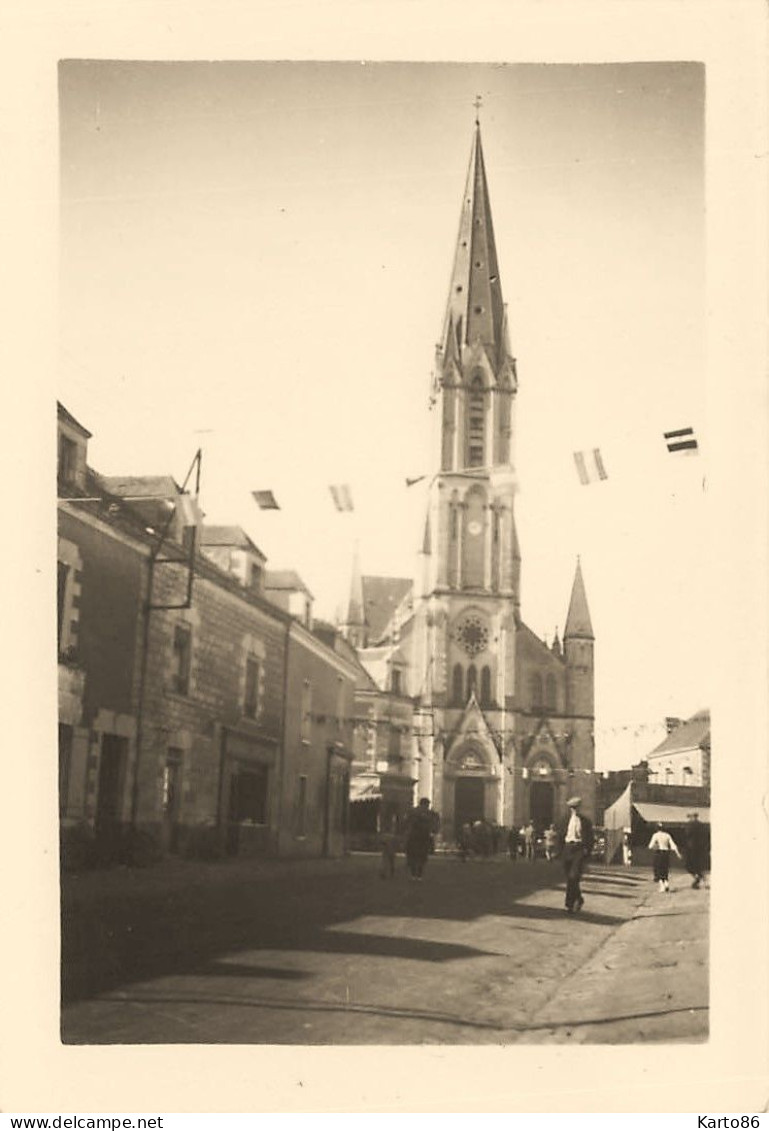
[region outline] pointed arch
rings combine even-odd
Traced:
[[[452,684],[452,703],[457,706],[463,705],[464,701],[463,697],[464,675],[463,669],[461,664],[455,664],[453,669]]]
[[[485,492],[479,487],[473,487],[467,493],[464,506],[462,540],[462,587],[482,588],[484,584],[485,548],[487,533],[487,521]]]
[[[467,438],[466,467],[482,467],[486,465],[486,428],[487,394],[483,374],[480,370],[475,370],[468,389],[467,398],[466,434]]]
[[[468,667],[467,674],[467,692],[466,697],[468,701],[473,693],[477,694],[478,689],[477,685],[478,675],[476,666],[472,664]]]
[[[462,510],[459,500],[457,491],[453,491],[450,500],[448,510],[449,536],[448,559],[448,585],[454,589],[458,584],[459,544],[460,523]]]
[[[491,687],[491,671],[489,665],[484,665],[481,671],[480,694],[480,700],[481,706],[490,706],[492,702]]]

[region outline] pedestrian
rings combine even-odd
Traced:
[[[512,826],[509,831],[507,841],[507,845],[510,858],[515,863],[518,853],[519,833],[516,827]]]
[[[681,855],[675,843],[669,833],[665,831],[662,822],[658,822],[656,830],[652,836],[648,846],[653,852],[653,870],[654,880],[658,883],[660,892],[669,892],[669,867],[671,850],[680,859]]]
[[[544,831],[544,843],[546,860],[549,862],[553,860],[556,855],[558,835],[554,824],[552,824]]]
[[[381,838],[381,842],[382,852],[381,856],[380,877],[383,879],[390,878],[394,878],[395,866],[398,845],[397,830],[397,817],[393,817],[390,823],[389,829],[386,829]]]
[[[631,829],[625,828],[623,829],[622,844],[622,858],[624,866],[632,866],[632,852]]]
[[[579,912],[584,904],[580,883],[585,863],[592,851],[594,834],[592,822],[580,812],[581,798],[576,796],[567,799],[568,814],[561,824],[559,831],[562,846],[561,850],[566,881],[565,909],[568,913]]]
[[[699,815],[696,811],[688,814],[689,821],[685,831],[685,852],[684,856],[686,868],[693,877],[692,887],[697,889],[704,880],[707,862],[707,831],[699,820]]]
[[[406,859],[412,880],[421,880],[430,850],[436,823],[434,813],[427,798],[422,798],[418,806],[411,810],[408,820],[408,827],[405,846]]]
[[[523,829],[523,837],[525,853],[526,858],[533,862],[535,857],[535,833],[533,823],[531,819]]]
[[[465,863],[472,850],[471,844],[472,832],[470,822],[466,822],[461,825],[458,839],[458,843],[460,858]]]

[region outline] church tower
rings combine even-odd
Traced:
[[[476,120],[442,335],[436,352],[432,401],[437,465],[431,481],[421,575],[415,590],[415,665],[424,670],[420,707],[431,716],[431,757],[421,756],[420,792],[430,795],[448,827],[482,816],[504,825],[511,812],[505,782],[504,765],[512,737],[515,678],[515,634],[520,605],[519,588],[520,556],[515,526],[514,407],[517,384],[515,360],[511,353],[479,124]]]
[[[415,578],[362,578],[355,562],[345,632],[373,680],[387,691],[390,669],[401,669],[412,711],[409,775],[416,780],[417,797],[428,797],[441,816],[441,836],[452,842],[463,824],[481,819],[510,828],[532,820],[539,832],[565,813],[567,797],[579,791],[587,814],[594,813],[593,635],[581,567],[578,561],[563,638],[547,645],[522,620],[520,586],[521,556],[516,528],[515,404],[518,384],[509,338],[480,130],[476,119],[442,333],[436,351],[432,385],[433,461]]]

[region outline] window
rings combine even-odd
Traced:
[[[307,792],[307,777],[304,775],[298,777],[297,784],[295,822],[295,837],[302,838],[306,836],[306,814]]]
[[[452,504],[451,509],[451,537],[452,541],[456,541],[458,533],[458,510],[457,506]]]
[[[312,702],[312,690],[310,680],[305,680],[302,688],[301,711],[301,741],[309,743],[311,739],[312,727],[312,718],[311,714]]]
[[[393,668],[391,672],[391,689],[394,694],[401,694],[401,671],[397,668]]]
[[[262,570],[259,564],[251,562],[249,578],[249,587],[258,593],[261,589],[262,575]]]
[[[77,446],[74,441],[59,432],[58,441],[58,466],[57,473],[59,482],[63,484],[70,484],[74,483],[76,468]]]
[[[258,660],[250,656],[246,660],[245,680],[244,713],[247,718],[255,719],[258,713],[259,697],[259,686],[260,666]]]
[[[473,692],[477,694],[477,670],[475,665],[471,664],[468,669],[467,676],[467,697],[468,701]]]
[[[531,675],[529,683],[530,699],[530,707],[533,709],[542,707],[542,680],[539,673],[535,673]]]
[[[454,705],[462,705],[463,699],[463,670],[461,664],[455,664],[453,671],[452,698]]]
[[[186,624],[177,624],[174,629],[173,654],[172,690],[181,695],[189,694],[191,656],[191,630]]]
[[[473,379],[468,400],[468,467],[480,467],[484,465],[485,402],[485,396],[482,376],[478,374]]]
[[[57,639],[59,652],[61,652],[65,634],[64,630],[65,626],[66,602],[67,588],[70,571],[70,567],[65,563],[58,561],[57,584]]]
[[[59,724],[58,731],[59,784],[59,815],[63,817],[67,813],[73,738],[73,729],[70,725]]]
[[[480,693],[481,705],[486,706],[490,706],[492,701],[491,690],[491,674],[489,666],[483,666],[481,673],[481,686]]]

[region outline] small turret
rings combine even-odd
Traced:
[[[594,717],[594,636],[585,591],[580,562],[578,558],[564,634],[563,647],[564,658],[567,664],[566,683],[567,713],[590,718]]]

